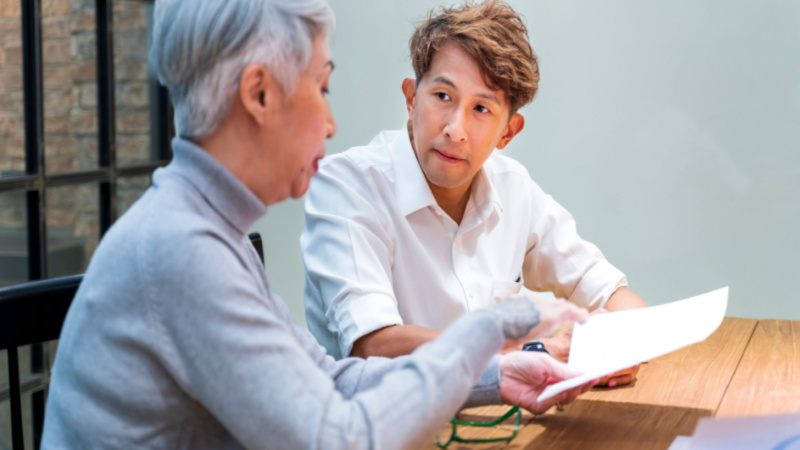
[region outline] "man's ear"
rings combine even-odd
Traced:
[[[501,149],[505,148],[508,143],[524,128],[525,121],[523,116],[518,113],[514,113],[510,119],[508,124],[496,147],[497,149]]]
[[[275,103],[277,99],[278,91],[280,88],[270,72],[266,67],[256,64],[251,64],[246,67],[243,72],[241,78],[238,95],[244,109],[258,125],[263,125],[269,116],[268,111],[275,107]]]
[[[402,90],[404,95],[406,99],[406,104],[409,115],[409,118],[413,117],[414,103],[416,92],[416,80],[409,78],[405,78],[402,83]]]

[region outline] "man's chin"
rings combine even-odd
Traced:
[[[462,186],[470,180],[463,178],[465,177],[454,177],[448,176],[441,174],[433,174],[432,178],[426,175],[426,177],[429,183],[439,188],[444,189],[454,189],[458,188]]]

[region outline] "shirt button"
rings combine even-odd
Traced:
[[[474,299],[474,293],[470,292],[469,294],[469,298],[472,299]]]

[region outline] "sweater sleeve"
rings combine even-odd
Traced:
[[[163,365],[186,393],[206,408],[246,448],[396,448],[419,447],[431,441],[439,427],[465,403],[474,384],[503,343],[502,334],[492,319],[483,311],[465,315],[445,331],[440,338],[399,361],[332,362],[326,357],[321,358],[327,371],[308,353],[287,322],[273,312],[249,266],[224,239],[204,230],[176,249],[164,245],[147,258],[171,258],[169,266],[180,270],[155,270],[146,261],[141,267],[145,274],[145,286],[159,286],[158,291],[146,292],[146,300],[151,310]]]
[[[337,361],[328,354],[309,331],[293,322],[289,323],[295,337],[306,352],[315,362],[322,369],[334,380],[336,388],[345,398],[351,398],[356,392],[367,390],[378,384],[384,375],[393,371],[400,367],[409,356],[403,356],[395,358],[373,357],[366,359],[352,357]],[[501,404],[500,391],[499,355],[494,355],[473,387],[467,400],[462,408]]]

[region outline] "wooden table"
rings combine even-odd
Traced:
[[[632,385],[615,388],[595,388],[559,412],[554,408],[538,417],[524,411],[518,436],[509,443],[483,444],[452,444],[447,448],[572,449],[667,449],[678,435],[691,436],[699,419],[707,416],[758,415],[800,411],[800,321],[757,320],[726,317],[718,329],[705,341],[655,359],[642,365],[636,380]],[[514,420],[510,419],[501,426],[487,429],[459,427],[459,435],[466,438],[487,438],[508,435],[513,431]],[[461,419],[490,421],[502,415],[508,408],[494,406],[465,410],[460,415]],[[449,424],[439,433],[442,438],[449,436]]]

